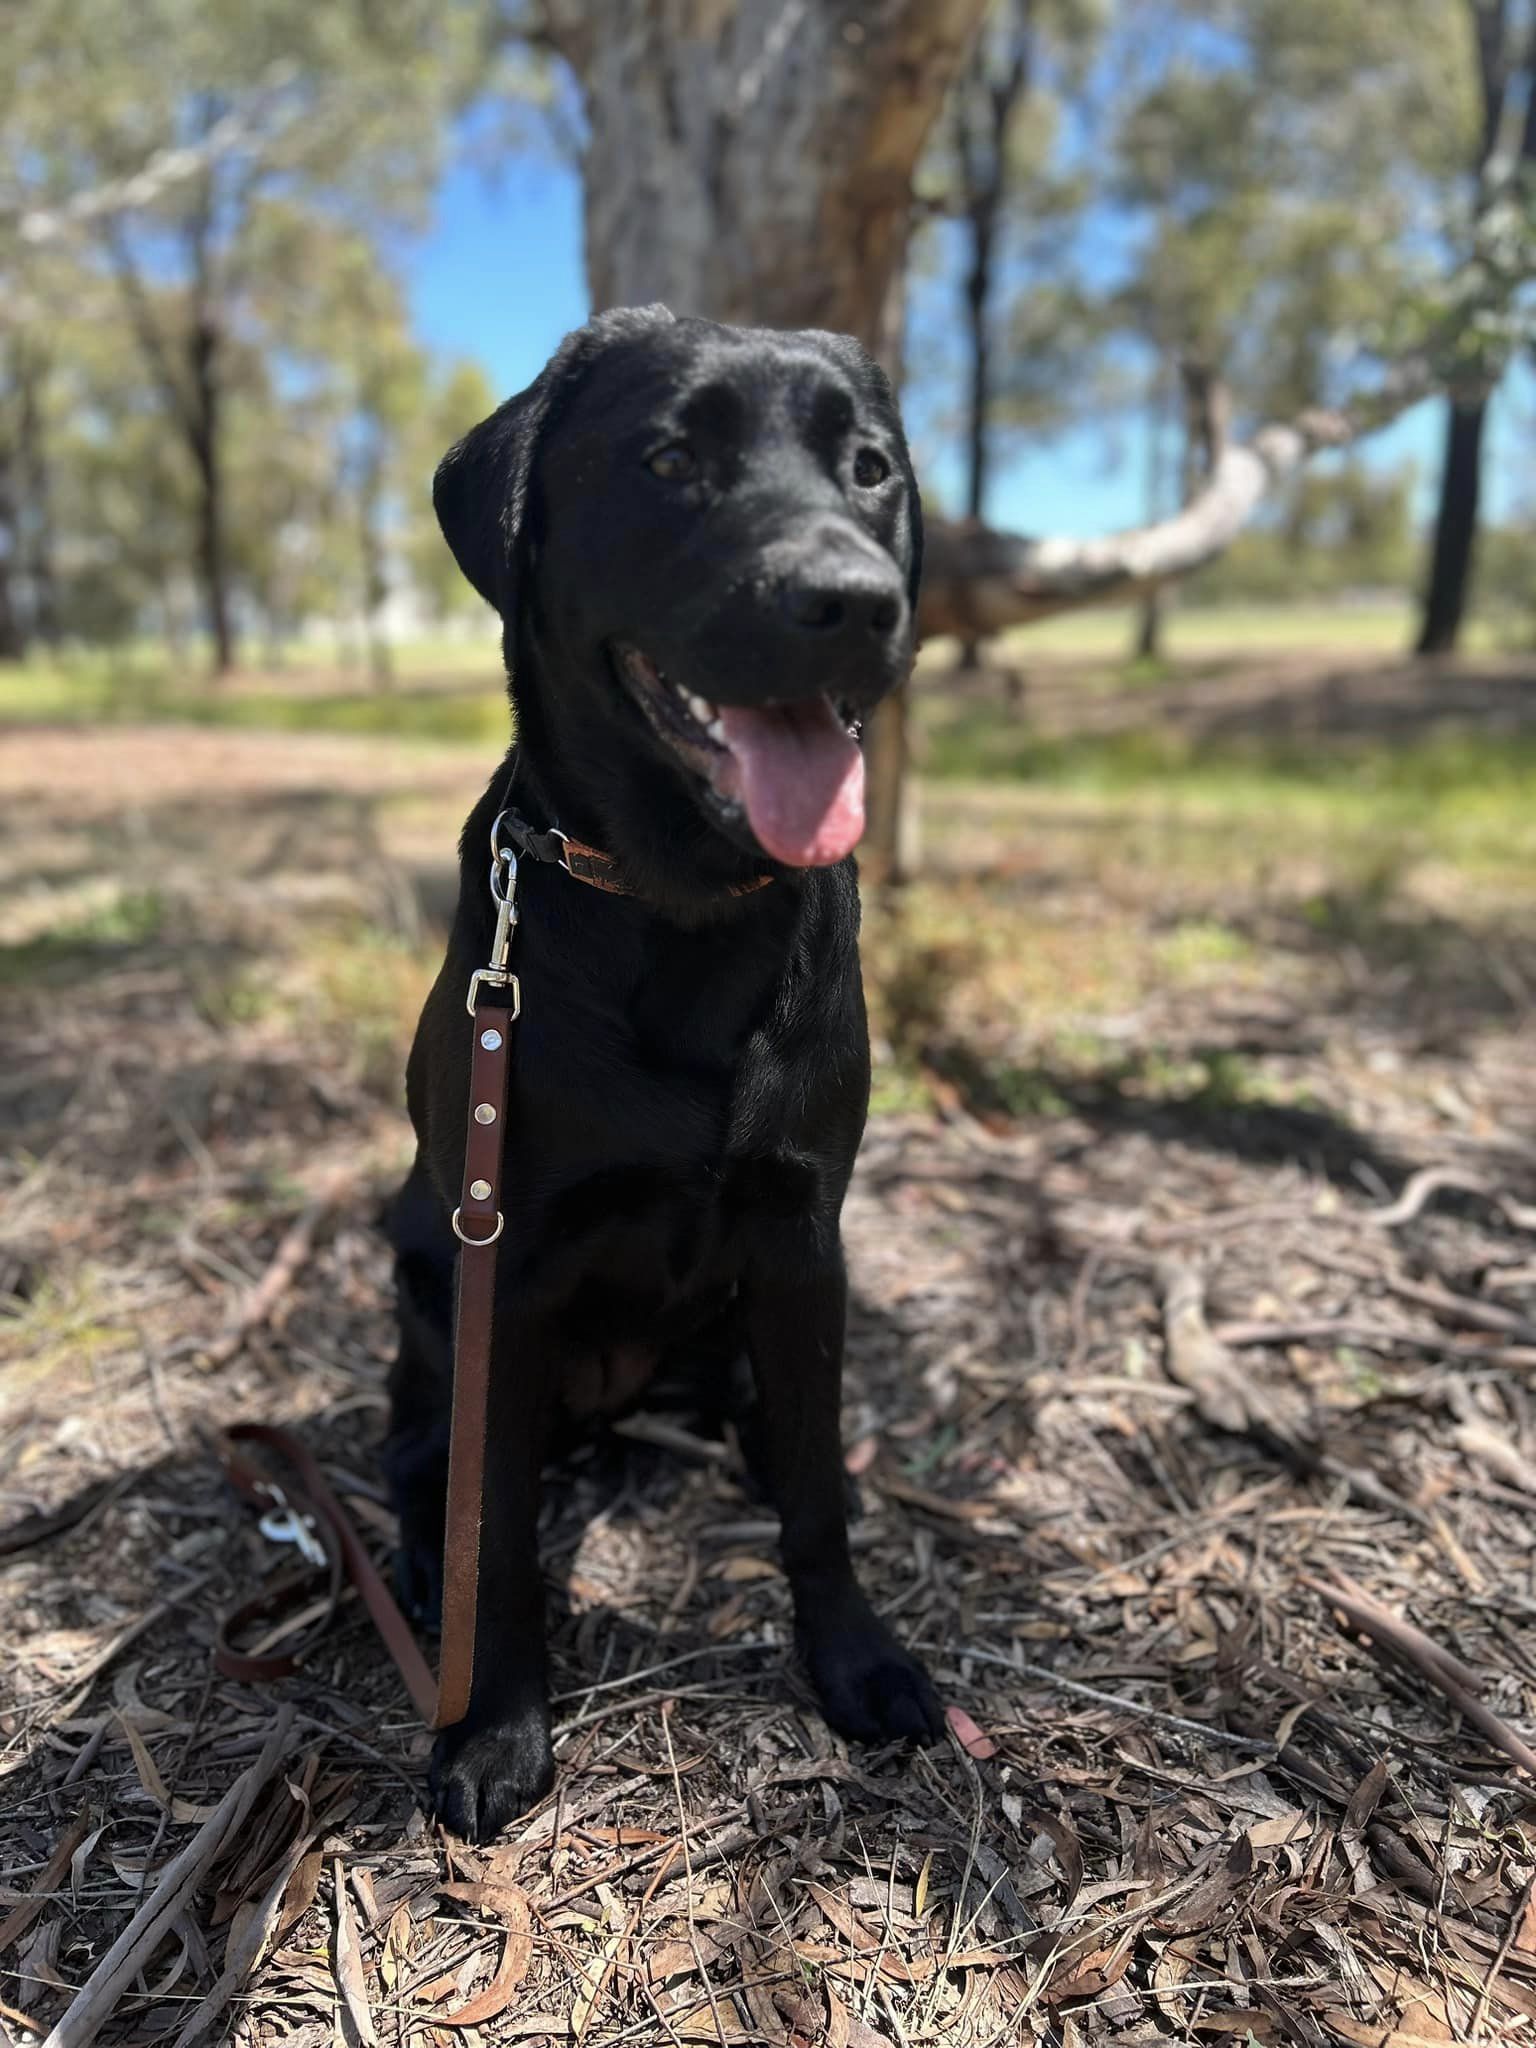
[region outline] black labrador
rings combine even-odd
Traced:
[[[401,1339],[387,1457],[402,1524],[401,1578],[408,1604],[429,1621],[440,1599],[457,1197],[468,1103],[467,983],[490,954],[489,836],[504,807],[538,832],[556,829],[604,853],[627,893],[590,887],[555,865],[522,864],[515,958],[524,1010],[513,1041],[473,1695],[467,1719],[438,1736],[431,1778],[438,1817],[470,1840],[484,1840],[545,1793],[553,1775],[536,1518],[541,1464],[563,1424],[632,1405],[656,1369],[684,1356],[717,1398],[744,1383],[741,1439],[779,1511],[800,1652],[830,1724],[852,1739],[936,1739],[943,1712],[925,1673],[874,1614],[851,1569],[838,1423],[846,1296],[838,1217],[866,1117],[869,1071],[852,849],[864,824],[859,717],[909,673],[921,548],[920,501],[888,381],[854,341],[824,332],[769,333],[674,317],[661,307],[609,312],[567,338],[539,378],[452,449],[435,477],[434,504],[459,567],[502,617],[518,738],[465,827],[456,920],[410,1056],[407,1095],[420,1149],[394,1218]]]

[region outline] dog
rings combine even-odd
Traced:
[[[745,1379],[741,1442],[778,1509],[799,1654],[830,1725],[859,1742],[938,1740],[944,1715],[927,1675],[875,1614],[851,1570],[838,1416],[847,1290],[838,1221],[867,1112],[870,1055],[859,968],[855,845],[864,824],[860,719],[910,672],[922,543],[921,504],[888,380],[851,338],[728,327],[651,308],[610,311],[566,338],[538,379],[455,445],[437,470],[433,503],[462,573],[500,615],[517,736],[463,832],[458,910],[408,1061],[407,1094],[419,1150],[393,1219],[400,1338],[385,1459],[402,1530],[398,1572],[406,1605],[429,1624],[440,1603],[456,1242],[449,1223],[463,1168],[470,1050],[464,991],[493,944],[487,846],[500,812],[599,851],[607,886],[524,859],[514,958],[523,1004],[512,1042],[472,1698],[466,1718],[437,1735],[431,1767],[432,1804],[445,1827],[482,1842],[547,1793],[554,1775],[536,1522],[541,1468],[562,1425],[633,1406],[658,1368],[685,1355],[717,1394]]]

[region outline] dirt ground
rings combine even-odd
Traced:
[[[355,1600],[299,1676],[263,1692],[217,1678],[209,1650],[218,1615],[290,1562],[219,1479],[210,1437],[238,1418],[296,1424],[384,1557],[391,1528],[374,1461],[392,1333],[380,1211],[408,1156],[398,1072],[448,904],[453,836],[490,763],[475,754],[320,736],[127,728],[8,734],[0,763],[0,2043],[38,2041],[83,1990],[109,2043],[942,2042],[1415,2044],[1536,2040],[1536,1548],[1536,1190],[1529,1032],[1536,995],[1536,885],[1480,912],[1443,875],[1372,923],[1308,913],[1315,897],[1224,861],[1164,872],[1080,808],[997,789],[929,791],[932,893],[871,921],[880,1053],[918,1078],[872,1121],[846,1220],[854,1290],[844,1431],[866,1506],[855,1540],[869,1587],[960,1712],[949,1747],[921,1754],[849,1752],[821,1723],[792,1659],[771,1521],[725,1446],[678,1428],[605,1439],[551,1481],[546,1530],[562,1769],[556,1794],[489,1852],[441,1838],[420,1806],[427,1741]],[[986,888],[1005,936],[964,963],[922,921]],[[1005,965],[1060,1008],[1048,1037],[978,995]],[[1283,692],[1310,734],[1358,701],[1314,672]],[[166,1873],[199,1845],[209,1852],[183,1887]]]

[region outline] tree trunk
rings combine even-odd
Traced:
[[[1488,393],[1451,401],[1429,577],[1416,650],[1423,655],[1453,652],[1459,637],[1469,591],[1479,512],[1482,437]],[[1480,189],[1475,211],[1479,226],[1498,197],[1507,195],[1509,178],[1495,179],[1491,173],[1505,123],[1506,105],[1514,81],[1508,0],[1472,0],[1471,10],[1477,53],[1482,116],[1473,170]],[[1529,88],[1517,149],[1520,165],[1536,162],[1536,85]]]
[[[971,355],[967,416],[968,485],[966,505],[967,517],[979,522],[984,518],[990,453],[988,432],[992,390],[990,303],[996,239],[996,193],[991,194],[978,204],[971,217],[972,249],[965,290]]]
[[[1478,519],[1482,441],[1487,401],[1481,398],[1469,403],[1451,403],[1448,412],[1446,446],[1428,587],[1417,651],[1425,655],[1453,652],[1458,640],[1470,587]]]
[[[1165,437],[1172,367],[1165,356],[1158,364],[1150,387],[1147,469],[1145,481],[1147,522],[1152,524],[1163,512],[1165,484]],[[1153,584],[1145,591],[1138,606],[1131,659],[1150,663],[1162,658],[1163,595],[1161,585]]]
[[[219,336],[213,323],[200,319],[191,330],[188,350],[193,401],[188,437],[198,482],[196,561],[215,678],[223,679],[235,668],[236,649],[230,602],[225,522]]]
[[[359,539],[362,574],[363,625],[369,671],[374,686],[382,692],[391,688],[394,680],[392,653],[383,618],[383,608],[390,594],[384,545],[380,530],[382,489],[382,460],[377,450],[370,450],[364,459],[358,493]]]
[[[1164,615],[1164,593],[1161,586],[1155,585],[1145,593],[1138,608],[1138,618],[1133,647],[1133,659],[1142,662],[1156,662],[1162,658],[1162,630]]]
[[[996,237],[996,190],[988,190],[974,194],[967,221],[971,232],[971,256],[964,289],[970,357],[967,403],[967,516],[977,524],[983,520],[988,478],[989,446],[988,428],[991,402],[991,336],[989,312]],[[980,640],[972,635],[962,640],[958,665],[963,670],[976,670],[980,661]]]
[[[784,328],[823,327],[852,333],[893,369],[899,354],[900,290],[910,226],[912,175],[933,122],[985,11],[987,0],[647,0],[616,9],[592,0],[546,0],[548,29],[585,89],[588,137],[584,167],[587,269],[594,308],[661,299],[678,312]],[[894,878],[903,863],[899,764],[905,755],[904,704],[893,700],[870,721],[869,758],[897,767],[872,773],[863,865],[872,880]]]
[[[961,182],[962,215],[969,232],[970,248],[963,288],[963,317],[971,355],[967,406],[967,517],[978,526],[984,519],[990,464],[990,428],[993,393],[991,308],[1000,219],[1008,180],[1010,128],[1029,81],[1033,0],[1013,0],[1009,11],[1008,44],[1000,59],[985,28],[954,95],[953,145]],[[980,639],[971,635],[962,641],[958,667],[973,670],[979,665]]]
[[[775,0],[638,0],[620,9],[589,0],[546,0],[550,31],[584,85],[588,117],[585,175],[587,270],[595,307],[662,299],[676,311],[775,327],[826,327],[853,333],[889,361],[894,351],[886,320],[907,247],[912,174],[931,125],[986,6],[986,0],[822,0],[814,6]]]
[[[18,661],[26,654],[27,637],[16,585],[16,571],[19,557],[15,491],[13,486],[14,466],[8,449],[0,445],[0,661]]]
[[[31,601],[30,624],[35,636],[51,645],[58,640],[60,628],[54,560],[51,477],[47,454],[42,399],[46,363],[29,350],[19,350],[15,364],[18,402],[17,455],[22,490],[26,503],[24,563]]]

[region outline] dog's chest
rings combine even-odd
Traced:
[[[527,1279],[568,1324],[595,1341],[639,1335],[689,1315],[699,1301],[730,1292],[757,1224],[814,1202],[818,1178],[819,1084],[830,1064],[824,1037],[806,1017],[806,990],[817,986],[802,948],[672,931],[648,935],[603,957],[529,944],[508,1137],[509,1239],[525,1247]]]

